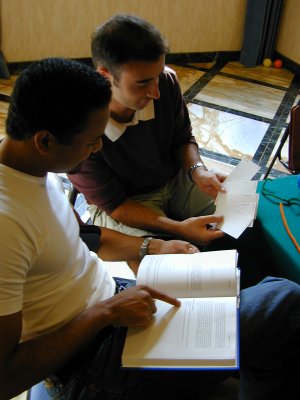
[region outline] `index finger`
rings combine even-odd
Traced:
[[[219,223],[223,221],[223,216],[212,215],[208,215],[206,216],[201,216],[201,222],[205,225],[213,223]]]
[[[145,288],[151,296],[152,298],[160,300],[175,306],[178,307],[181,305],[181,302],[176,298],[158,290],[150,287],[148,286],[145,287]]]

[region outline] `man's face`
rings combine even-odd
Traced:
[[[153,62],[139,61],[123,64],[117,78],[113,77],[112,74],[108,73],[108,77],[112,86],[112,101],[116,102],[120,105],[133,110],[141,110],[153,99],[158,99],[160,96],[158,85],[159,81],[159,77],[165,66],[165,57],[163,54],[157,61]]]
[[[53,172],[62,172],[71,171],[90,156],[90,154],[101,150],[102,146],[102,137],[109,118],[109,111],[108,107],[105,107],[93,112],[90,114],[88,123],[84,131],[74,136],[73,141],[67,145],[62,145],[56,142],[53,145],[51,152],[52,156],[51,163],[54,167],[50,170]]]

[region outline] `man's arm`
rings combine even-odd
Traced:
[[[218,191],[224,191],[222,184],[226,178],[224,174],[207,171],[205,167],[199,167],[193,170],[191,177],[192,181],[198,186],[199,190],[208,194],[215,198],[217,195]],[[180,162],[184,171],[189,176],[190,168],[198,162],[204,163],[199,154],[199,150],[198,146],[196,142],[191,142],[182,146],[181,146],[177,153],[177,158]]]
[[[140,261],[140,249],[144,239],[143,237],[136,237],[128,235],[106,228],[101,228],[100,248],[97,253],[102,260],[107,261]],[[171,240],[167,241],[159,239],[152,239],[148,245],[147,254],[162,254],[193,253],[198,252],[197,248],[188,242],[180,240]]]
[[[6,400],[21,393],[48,376],[54,373],[68,361],[94,338],[100,330],[110,325],[145,327],[151,322],[152,316],[156,311],[154,298],[162,300],[176,306],[180,305],[179,301],[168,295],[145,286],[137,286],[126,290],[104,301],[95,304],[84,311],[64,326],[55,331],[26,342],[19,343],[22,326],[22,312],[0,317],[0,400]]]
[[[171,234],[172,236],[186,240],[196,245],[204,246],[208,244],[213,240],[223,237],[224,233],[218,230],[211,229],[208,225],[209,224],[217,223],[222,221],[222,217],[213,216],[197,217],[189,218],[183,221],[177,221],[167,217],[158,214],[149,208],[139,203],[129,200],[125,200],[110,216],[128,226],[141,228],[147,230]]]

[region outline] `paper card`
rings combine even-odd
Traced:
[[[226,193],[235,194],[249,194],[256,193],[257,187],[257,181],[229,181],[225,180],[223,184],[226,190]]]
[[[223,205],[224,204],[228,204],[232,206],[234,206],[243,203],[257,203],[258,199],[258,195],[256,193],[252,194],[235,194],[219,193],[219,195],[218,195],[215,203],[217,207],[216,211],[218,211],[219,212]]]
[[[227,192],[223,193],[219,192],[215,201],[216,208],[215,215],[222,215],[224,220],[221,224],[217,225],[219,229],[237,239],[243,231],[249,226],[249,227],[253,226],[253,222],[256,216],[258,200],[257,187],[257,181],[251,181],[254,175],[259,171],[260,167],[251,161],[246,160],[242,160],[229,176],[226,179],[223,184]]]
[[[259,171],[260,167],[256,164],[251,161],[247,160],[242,160],[231,173],[226,179],[226,182],[233,181],[244,181],[251,180],[255,174]]]
[[[215,215],[221,215],[224,217],[224,221],[220,224],[217,225],[217,228],[230,235],[236,238],[247,228],[247,226],[251,227],[256,216],[258,198],[258,194],[240,195],[232,195],[220,194],[217,205]]]
[[[246,213],[242,209],[236,208],[228,207],[225,213],[223,222],[217,225],[218,229],[219,229],[231,236],[237,239],[243,232],[253,221],[253,217]]]

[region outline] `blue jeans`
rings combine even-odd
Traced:
[[[244,400],[273,400],[285,398],[285,392],[281,393],[283,382],[288,387],[298,383],[294,379],[299,371],[295,369],[299,359],[299,348],[298,344],[300,331],[300,285],[281,278],[268,277],[256,285],[241,291],[240,316],[240,353],[241,357],[240,380],[240,392],[239,399]],[[47,387],[49,394],[56,400],[88,400],[101,399],[110,400],[179,399],[185,400],[199,399],[214,385],[231,374],[226,371],[198,371],[138,370],[121,368],[121,356],[126,332],[124,328],[114,327],[109,335],[102,339],[95,351],[94,356],[81,365],[75,368],[65,381],[58,378]],[[116,283],[125,287],[133,283],[122,280]]]

